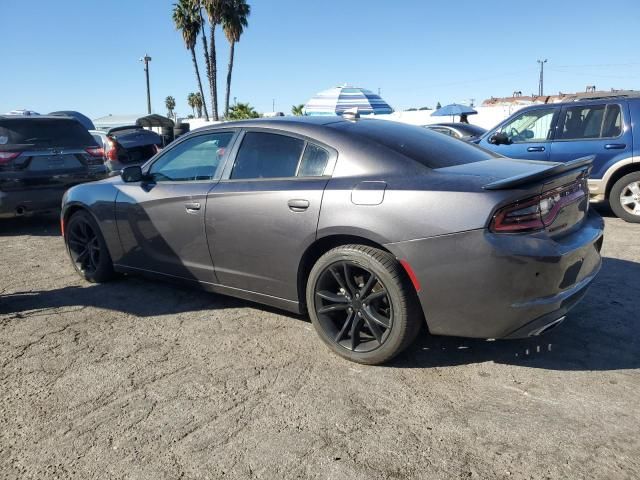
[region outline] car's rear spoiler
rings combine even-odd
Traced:
[[[564,173],[572,170],[576,170],[582,168],[589,171],[592,163],[596,155],[590,155],[582,157],[563,163],[552,163],[547,170],[537,171],[531,174],[524,174],[496,181],[483,186],[485,190],[495,190],[508,189],[538,181]]]

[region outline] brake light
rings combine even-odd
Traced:
[[[103,158],[104,156],[104,149],[101,147],[90,147],[85,149],[86,152],[93,157],[98,158]]]
[[[13,160],[19,156],[20,156],[22,152],[0,152],[0,165],[4,165],[8,164]]]
[[[552,224],[561,210],[566,206],[582,199],[586,196],[586,180],[581,180],[527,199],[508,205],[500,209],[495,213],[490,226],[490,230],[497,233],[518,233],[542,230]]]
[[[108,146],[106,152],[106,158],[109,160],[113,161],[117,161],[118,159],[116,142],[112,139],[107,137],[106,142]]]

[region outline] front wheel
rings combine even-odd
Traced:
[[[609,202],[612,209],[616,216],[628,222],[635,223],[640,223],[640,172],[632,172],[619,179],[613,186],[609,195]]]
[[[86,280],[93,283],[101,283],[112,279],[115,275],[111,258],[105,241],[97,223],[89,213],[84,211],[78,211],[72,215],[66,225],[64,238],[72,262],[78,274]]]
[[[307,284],[306,302],[312,322],[321,339],[337,354],[352,361],[365,364],[380,364],[389,360],[404,350],[415,338],[423,322],[423,318],[415,293],[396,259],[388,252],[362,245],[346,245],[330,250],[319,259],[311,270]]]

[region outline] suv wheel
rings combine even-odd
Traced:
[[[423,322],[423,318],[415,293],[400,265],[390,253],[375,248],[359,245],[347,245],[332,249],[321,257],[311,270],[307,284],[306,300],[312,322],[321,339],[337,354],[352,361],[365,364],[378,364],[386,362],[405,349],[415,338]]]
[[[72,215],[65,227],[65,233],[64,237],[68,252],[75,268],[79,275],[89,282],[96,283],[106,282],[115,276],[112,261],[103,236],[97,223],[89,213],[84,211],[79,211]]]
[[[640,223],[640,172],[633,172],[624,176],[617,181],[612,188],[609,195],[609,203],[614,213],[620,218],[628,222],[636,223]]]

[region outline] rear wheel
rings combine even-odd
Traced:
[[[386,362],[405,349],[415,338],[423,322],[423,318],[414,292],[396,259],[389,253],[375,248],[359,245],[346,245],[331,250],[321,257],[311,270],[308,281],[306,300],[312,323],[323,341],[337,354],[355,362],[366,364],[378,364]]]
[[[636,223],[640,223],[640,172],[632,172],[619,179],[613,186],[609,195],[609,203],[614,213],[620,218],[628,222]]]
[[[71,216],[65,227],[65,242],[74,267],[80,276],[91,283],[101,283],[112,279],[115,275],[111,258],[104,239],[96,221],[88,212],[78,211]]]

